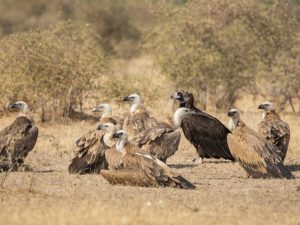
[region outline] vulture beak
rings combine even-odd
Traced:
[[[171,97],[169,98],[174,99],[181,99],[181,97],[177,94],[179,93],[175,92],[169,96]]]
[[[103,130],[103,125],[98,125],[96,128],[96,130]]]
[[[114,133],[112,137],[115,138],[120,138],[122,135],[122,133],[121,133],[115,132],[117,133]]]
[[[230,117],[234,116],[234,113],[236,112],[229,111],[227,114],[228,117]]]
[[[98,107],[95,107],[90,111],[95,112],[101,112],[101,109],[100,111]]]
[[[260,104],[258,107],[258,109],[264,109],[264,104]]]
[[[8,106],[10,107],[8,108],[13,109],[18,109],[18,106],[14,103]]]
[[[127,96],[123,98],[122,101],[130,101],[131,99]]]

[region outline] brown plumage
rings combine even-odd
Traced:
[[[147,110],[144,105],[141,104],[141,100],[140,96],[136,94],[132,94],[123,98],[123,101],[127,101],[131,103],[130,114],[127,118],[125,118],[123,125],[123,129],[127,131],[129,139],[130,140],[132,140],[135,136],[141,132],[154,126],[158,125],[158,123],[156,119],[150,116],[149,112]]]
[[[117,150],[122,153],[122,160],[123,164],[122,169],[115,171],[106,171],[108,170],[101,171],[102,176],[111,184],[116,184],[136,186],[151,187],[171,187],[191,189],[196,187],[179,175],[175,173],[164,163],[158,159],[152,156],[145,154],[141,153],[138,147],[128,142],[128,137],[125,131],[122,130],[115,133],[113,136],[120,139],[117,143]]]
[[[230,117],[230,127],[233,132],[228,135],[228,144],[232,154],[239,163],[246,171],[251,177],[256,178],[285,178],[290,179],[294,178],[292,174],[284,165],[279,155],[277,154],[276,149],[277,147],[271,144],[253,130],[245,125],[240,119],[240,114],[238,110],[233,109],[228,112],[228,116]]]
[[[171,98],[180,101],[180,107],[185,107],[191,110],[192,113],[187,116],[182,120],[181,127],[185,136],[195,147],[200,158],[200,162],[202,162],[204,158],[215,158],[217,159],[221,158],[231,160],[233,161],[234,159],[229,150],[227,142],[227,136],[230,132],[219,120],[199,109],[194,106],[194,99],[193,94],[186,91],[177,91],[172,94]]]
[[[147,130],[141,132],[134,138],[133,142],[144,149],[149,153],[162,161],[166,163],[167,158],[172,157],[178,149],[180,141],[181,135],[179,131],[175,130],[180,127],[183,117],[191,111],[186,108],[179,108],[174,115],[174,120],[171,122],[169,118],[167,122],[158,123],[160,124]]]
[[[22,101],[20,101],[10,105],[10,108],[15,109],[21,110],[21,114],[15,120],[12,124],[0,131],[0,170],[5,171],[9,170],[11,171],[22,170],[28,168],[28,167],[24,165],[24,160],[28,154],[34,147],[36,143],[38,136],[38,128],[34,124],[34,122],[32,118],[26,115],[28,111],[28,104]]]
[[[283,162],[285,158],[287,153],[287,152],[290,139],[290,129],[288,124],[282,120],[278,114],[277,115],[276,110],[273,104],[269,102],[266,102],[259,105],[257,109],[262,109],[264,110],[263,115],[263,120],[259,123],[258,128],[259,133],[268,141],[272,144],[278,147],[279,152],[279,156],[280,156]]]
[[[105,158],[105,151],[110,148],[104,141],[105,132],[101,130],[90,130],[76,141],[76,146],[74,150],[75,156],[72,160],[70,166],[69,164],[68,171],[71,173],[85,174],[88,173],[99,173],[101,169],[105,169],[108,168],[108,164]],[[98,123],[97,127],[101,125],[109,123],[119,128],[118,120],[114,119],[111,115],[102,115],[102,117]]]

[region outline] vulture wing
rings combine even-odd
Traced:
[[[228,147],[227,140],[227,136],[230,132],[220,121],[213,117],[203,112],[197,113],[192,113],[186,116],[182,121],[181,127],[186,138],[194,145],[197,150],[200,157],[211,158],[222,158],[232,160],[234,160],[233,156],[232,156]]]
[[[102,169],[104,169],[107,167],[107,163],[105,159],[105,151],[108,147],[105,144],[103,140],[104,132],[96,130],[98,131],[90,131],[84,135],[76,141],[75,156],[72,160],[71,164],[69,166],[69,173],[77,173],[82,174],[92,172],[98,172]]]
[[[240,164],[251,176],[256,177],[263,177],[286,178],[293,178],[293,176],[289,170],[284,166],[280,157],[276,152],[276,146],[274,146],[269,143],[248,127],[245,127],[241,135],[237,134],[228,134],[228,144],[233,155]]]
[[[32,150],[36,143],[38,135],[38,128],[33,125],[31,120],[24,116],[16,117],[16,120],[9,126],[3,129],[0,133],[0,155],[5,158],[9,157],[10,159],[15,161],[19,159],[24,159],[28,154]]]

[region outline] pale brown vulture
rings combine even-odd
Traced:
[[[34,124],[33,119],[26,114],[30,111],[27,103],[23,101],[19,101],[10,105],[11,109],[19,110],[20,113],[12,124],[0,131],[0,170],[5,171],[16,171],[29,170],[29,166],[24,165],[24,160],[28,154],[34,147],[36,143],[38,136],[38,128]]]
[[[129,142],[127,134],[125,130],[121,130],[114,133],[114,137],[119,139],[116,145],[117,150],[122,153],[122,158],[123,168],[118,170],[102,170],[101,173],[104,178],[110,183],[115,185],[115,184],[136,186],[151,187],[172,187],[188,189],[193,189],[196,187],[181,176],[172,171],[167,165],[155,157],[148,154],[140,153],[140,149],[136,146]]]
[[[232,133],[228,135],[228,144],[232,154],[239,163],[246,171],[251,177],[256,178],[284,178],[291,179],[295,177],[292,174],[284,165],[281,158],[277,153],[276,146],[272,145],[265,139],[256,132],[250,128],[246,126],[244,122],[240,120],[240,112],[236,109],[232,109],[227,113],[230,118],[229,126],[232,131]]]
[[[278,147],[279,152],[279,156],[280,156],[283,162],[285,158],[287,153],[287,152],[290,139],[290,129],[288,124],[282,120],[278,114],[276,113],[276,109],[274,104],[269,102],[264,102],[258,106],[258,109],[260,109],[264,110],[263,115],[263,120],[259,123],[258,128],[260,135],[261,135],[268,141],[272,144]]]
[[[105,158],[105,152],[110,146],[104,143],[104,138],[109,136],[109,134],[105,134],[102,130],[98,130],[94,129],[89,131],[86,133],[75,142],[76,146],[74,150],[75,156],[72,160],[70,166],[69,164],[68,171],[71,173],[85,174],[88,173],[99,173],[101,169],[106,169],[108,166],[107,162]],[[110,123],[114,125],[118,128],[120,128],[119,120],[111,115],[111,108],[107,111],[101,117],[101,118],[97,124],[97,126],[107,123]],[[106,103],[106,107],[108,106]]]
[[[147,151],[147,152],[156,157],[165,163],[168,158],[175,154],[178,148],[180,141],[181,135],[179,131],[175,131],[180,127],[182,121],[186,114],[187,114],[191,111],[186,108],[180,108],[176,110],[174,116],[174,120],[172,121],[163,122],[158,125],[146,130],[141,132],[134,138],[133,142]]]
[[[171,98],[176,100],[180,102],[180,107],[185,107],[189,109],[193,112],[186,116],[182,121],[181,125],[183,132],[185,136],[195,147],[200,158],[198,162],[202,163],[204,158],[214,158],[219,159],[221,158],[234,161],[234,159],[230,152],[227,142],[227,136],[230,132],[219,120],[212,116],[199,109],[194,106],[194,99],[193,94],[186,91],[177,91],[172,94]]]
[[[142,131],[143,131],[152,127],[158,125],[158,123],[156,119],[150,116],[149,112],[147,111],[145,106],[142,104],[141,97],[137,94],[131,94],[131,95],[124,97],[123,100],[125,102],[129,102],[131,105],[130,111],[130,115],[129,116],[125,118],[123,125],[123,129],[127,131],[129,139],[130,140],[131,140],[138,134]]]

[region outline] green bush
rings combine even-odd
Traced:
[[[97,43],[98,39],[89,26],[69,21],[59,23],[48,29],[13,34],[1,40],[0,49],[0,61],[2,100],[7,102],[18,99],[23,99],[29,102],[32,107],[39,106],[40,110],[41,120],[45,120],[48,117],[56,117],[67,116],[74,108],[82,106],[82,103],[85,97],[94,87],[93,80],[104,74],[108,67],[109,60],[105,57],[103,51]]]

